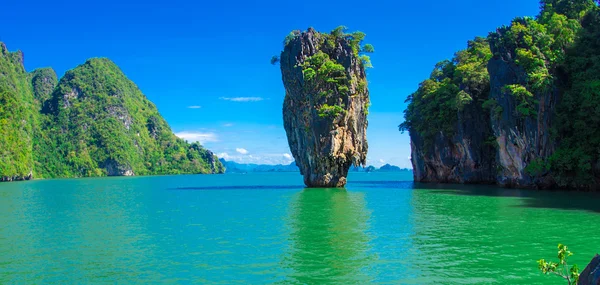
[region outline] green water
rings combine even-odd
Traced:
[[[346,190],[303,189],[301,177],[296,173],[243,175],[177,176],[34,181],[0,184],[0,284],[77,284],[98,283],[121,284],[144,283],[254,284],[566,284],[558,278],[541,276],[536,267],[537,258],[554,258],[556,243],[566,242],[574,252],[573,261],[583,267],[600,248],[600,196],[592,194],[509,190],[483,186],[442,186],[414,184],[405,173],[352,173]]]

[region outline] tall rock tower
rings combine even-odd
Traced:
[[[284,126],[291,151],[308,187],[345,187],[347,174],[351,165],[365,165],[368,147],[366,133],[368,123],[367,116],[370,103],[365,68],[370,67],[370,58],[363,53],[373,52],[373,47],[369,44],[360,46],[365,34],[359,31],[351,34],[344,33],[345,27],[338,27],[330,33],[320,33],[311,28],[304,32],[294,31],[286,37],[284,49],[279,59],[282,77],[286,92],[283,109]]]

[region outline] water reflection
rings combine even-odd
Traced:
[[[368,283],[371,279],[366,271],[368,266],[377,258],[370,251],[370,244],[371,238],[367,233],[369,226],[370,213],[367,209],[365,204],[364,193],[355,193],[337,189],[305,189],[292,199],[288,224],[291,229],[291,246],[286,253],[283,266],[289,270],[287,282],[298,284],[328,284],[332,283],[347,284],[361,284]]]

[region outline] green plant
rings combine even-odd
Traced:
[[[525,87],[519,84],[513,84],[511,85],[507,85],[503,88],[505,92],[515,97],[518,104],[516,108],[517,113],[523,117],[533,116],[537,116],[537,108],[538,102],[534,98],[533,94]]]
[[[342,114],[346,114],[348,112],[343,108],[343,104],[342,106],[336,105],[331,106],[327,104],[323,104],[318,110],[318,116],[322,118],[336,118],[340,115]]]
[[[483,107],[491,110],[497,106],[497,101],[488,99],[489,95],[489,75],[487,69],[487,63],[491,56],[490,48],[486,39],[478,37],[468,43],[468,48],[457,53],[452,60],[445,60],[436,64],[429,78],[420,83],[419,88],[407,98],[408,107],[405,111],[405,120],[399,127],[400,131],[409,131],[418,133],[423,139],[425,145],[431,145],[437,136],[441,133],[450,136],[454,134],[459,112],[471,104],[481,104],[485,100]]]
[[[374,48],[372,44],[366,44],[363,46],[361,51],[364,52],[368,53],[372,53],[374,52]]]
[[[558,263],[554,262],[548,262],[543,259],[538,260],[538,267],[542,272],[544,274],[552,274],[556,275],[565,279],[569,285],[573,284],[577,284],[579,277],[579,270],[576,264],[569,268],[567,261],[568,257],[572,256],[574,254],[568,250],[567,246],[562,244],[558,244],[558,254],[557,254],[559,261]]]
[[[284,43],[283,41],[284,46],[287,46],[291,41],[295,39],[296,35],[297,34],[294,31],[290,32],[284,39]]]
[[[271,60],[270,61],[271,64],[274,65],[278,63],[279,63],[280,59],[279,56],[272,56]]]
[[[541,175],[545,173],[549,170],[549,165],[547,162],[540,158],[536,158],[529,162],[529,164],[525,167],[524,171],[531,176],[537,176]]]
[[[363,66],[366,68],[372,68],[373,66],[369,57],[370,56],[362,54],[364,55],[360,55],[359,57]]]
[[[329,33],[335,37],[342,37],[346,35],[345,32],[346,32],[348,28],[345,26],[342,25],[337,27]]]

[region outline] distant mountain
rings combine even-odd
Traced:
[[[397,166],[386,164],[379,168],[377,168],[371,165],[366,167],[360,167],[352,166],[349,171],[352,172],[398,172],[411,171],[411,169],[401,168]]]
[[[225,173],[238,173],[261,172],[298,172],[299,169],[294,161],[288,165],[284,165],[280,164],[276,165],[251,164],[246,164],[238,163],[231,161],[226,161],[224,158],[219,159],[226,169]]]
[[[399,167],[394,165],[386,164],[379,168],[379,171],[384,172],[397,172],[404,171]]]

